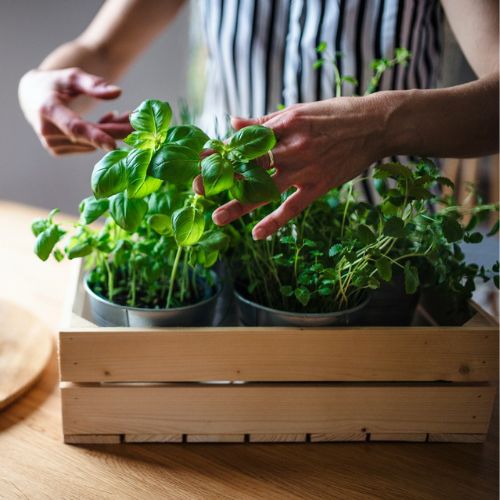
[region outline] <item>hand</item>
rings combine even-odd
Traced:
[[[252,232],[255,240],[263,239],[276,231],[301,212],[316,199],[336,187],[350,180],[362,172],[372,163],[385,156],[383,141],[385,116],[383,100],[375,100],[374,96],[337,98],[313,103],[299,104],[257,119],[233,118],[232,123],[236,130],[249,125],[259,124],[272,128],[278,141],[273,153],[276,172],[273,177],[281,193],[294,186],[297,190],[283,202],[281,206],[257,224]],[[244,205],[234,200],[214,210],[213,219],[217,225],[225,225],[253,210],[260,205]],[[259,164],[265,168],[270,168],[270,160],[267,155],[258,159]],[[195,184],[195,190],[200,190],[199,179]]]
[[[132,131],[127,114],[119,115],[115,113],[106,113],[97,124],[85,120],[70,107],[78,95],[107,100],[114,99],[121,94],[121,88],[108,83],[102,78],[87,73],[78,68],[70,68],[58,70],[33,70],[25,74],[19,83],[19,99],[24,115],[35,131],[45,149],[55,156],[71,153],[91,152],[98,148],[110,151],[116,148],[115,139],[127,136]]]

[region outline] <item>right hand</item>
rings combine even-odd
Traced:
[[[19,102],[26,118],[35,131],[45,149],[54,156],[72,153],[90,152],[98,148],[109,151],[116,148],[115,139],[125,138],[132,130],[129,121],[128,113],[120,115],[112,112],[105,115],[96,124],[85,120],[70,107],[77,96],[87,96],[93,98],[108,100],[117,98],[121,93],[121,88],[108,83],[102,78],[85,72],[77,67],[57,70],[31,70],[22,77],[19,86]]]

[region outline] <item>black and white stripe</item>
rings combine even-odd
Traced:
[[[331,54],[343,53],[336,60],[341,73],[356,78],[359,85],[343,84],[343,95],[364,94],[372,74],[370,63],[374,58],[393,57],[395,48],[404,46],[414,54],[408,67],[397,67],[383,76],[380,90],[433,87],[436,83],[441,49],[441,10],[438,0],[200,0],[208,57],[206,94],[202,124],[213,133],[215,117],[220,125],[225,123],[227,115],[254,117],[274,111],[279,104],[290,105],[297,102],[306,102],[328,98],[334,96],[334,74],[330,64],[314,71],[313,65],[318,55],[315,49],[322,40],[326,41]]]

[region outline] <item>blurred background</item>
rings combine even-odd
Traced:
[[[89,22],[102,4],[102,0],[2,0],[0,7],[0,57],[2,72],[0,83],[0,103],[3,115],[0,125],[0,147],[3,153],[2,172],[0,183],[0,198],[46,208],[58,207],[66,213],[77,214],[79,201],[90,194],[90,172],[101,153],[54,158],[42,149],[35,135],[24,119],[17,100],[17,87],[20,77],[28,70],[37,66],[50,51],[60,44],[77,36]],[[125,92],[118,100],[98,106],[91,114],[91,118],[97,118],[110,109],[121,111],[131,110],[142,100],[150,97],[168,100],[175,108],[180,99],[199,99],[203,84],[203,51],[198,44],[200,20],[190,18],[198,13],[197,0],[191,0],[185,6],[176,20],[137,61],[120,83]],[[470,181],[476,183],[484,200],[498,201],[498,156],[479,159],[457,160],[450,159],[443,162],[444,172],[457,183],[463,203],[474,203],[474,198],[467,197],[467,186]],[[464,58],[448,26],[446,24],[441,86],[448,86],[472,80],[474,75]],[[486,239],[484,244],[471,246],[472,258],[488,263],[498,258],[498,239]]]

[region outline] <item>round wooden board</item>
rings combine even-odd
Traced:
[[[7,406],[21,395],[38,379],[51,357],[53,346],[53,337],[47,326],[38,318],[28,311],[11,302],[0,300],[0,410]]]

